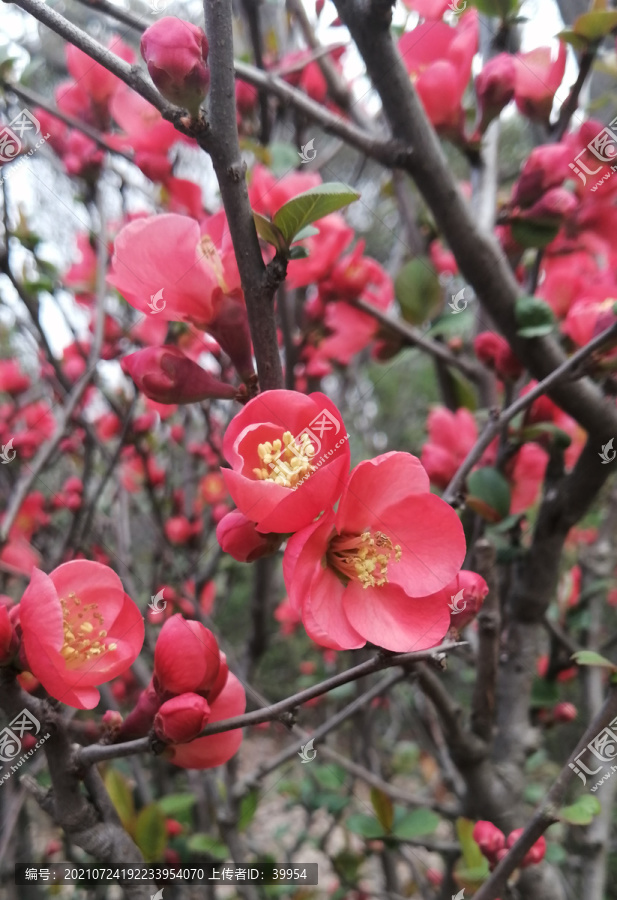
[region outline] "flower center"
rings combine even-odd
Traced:
[[[389,537],[381,531],[374,532],[366,531],[359,535],[341,535],[334,537],[329,546],[326,557],[328,565],[348,583],[351,579],[361,583],[365,589],[369,587],[380,587],[388,582],[387,572],[390,561],[399,562],[403,553],[399,544],[394,545]]]
[[[225,295],[230,292],[225,280],[223,263],[212,239],[209,235],[203,235],[200,239],[199,246],[208,264],[213,271],[221,289]]]
[[[258,453],[260,460],[264,463],[264,467],[252,469],[257,480],[269,481],[287,487],[293,488],[308,475],[315,471],[316,467],[311,463],[316,451],[307,433],[303,433],[298,439],[294,438],[290,431],[283,433],[282,440],[277,439],[273,442],[266,442],[258,445]]]
[[[80,599],[71,591],[68,595],[68,601],[61,597],[60,601],[63,615],[64,642],[60,652],[70,669],[77,666],[90,659],[94,659],[117,648],[117,643],[105,644],[104,640],[107,636],[107,632],[101,628],[105,618],[99,613],[97,603],[92,603],[82,606]]]

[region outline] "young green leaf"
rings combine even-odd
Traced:
[[[135,828],[135,840],[142,852],[146,861],[151,862],[162,859],[167,843],[167,835],[164,814],[156,803],[152,803],[142,809],[137,817]]]
[[[288,245],[292,242],[297,234],[308,225],[348,205],[359,198],[360,194],[342,183],[326,183],[310,189],[294,197],[277,210],[273,218],[274,225],[279,229]]]
[[[595,666],[608,668],[614,671],[617,671],[617,666],[607,658],[594,651],[586,650],[581,650],[574,653],[571,658],[575,661],[577,665],[584,666]]]
[[[282,252],[286,251],[286,242],[283,236],[277,227],[268,219],[259,213],[253,211],[253,216],[257,232],[260,237],[268,243],[272,244],[276,249]]]
[[[587,825],[591,823],[593,819],[601,810],[601,806],[597,798],[588,795],[584,795],[578,799],[575,803],[567,807],[562,808],[558,813],[560,820],[573,825]]]

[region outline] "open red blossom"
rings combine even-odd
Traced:
[[[95,686],[109,681],[127,670],[140,652],[144,638],[144,620],[136,604],[125,593],[120,579],[112,569],[100,563],[86,560],[75,560],[59,566],[48,575],[36,568],[19,606],[23,645],[29,669],[52,697],[78,709],[92,709],[98,704],[99,694]]]
[[[258,532],[292,533],[308,525],[324,510],[332,506],[340,494],[349,469],[350,453],[345,429],[340,413],[332,402],[322,392],[306,395],[286,390],[265,391],[251,400],[231,422],[225,433],[223,451],[232,468],[221,470],[229,492],[239,510],[256,525]]]
[[[518,109],[525,115],[533,120],[548,122],[552,108],[554,96],[563,78],[566,64],[566,45],[560,41],[555,57],[550,47],[538,47],[526,53],[520,53],[515,56],[516,66],[515,98]]]
[[[457,515],[446,502],[431,493],[428,476],[417,458],[407,453],[390,452],[359,464],[352,472],[335,513],[331,512],[289,539],[284,558],[284,576],[291,604],[299,611],[308,634],[319,645],[341,650],[361,647],[368,641],[392,651],[420,650],[437,645],[447,632],[450,623],[449,598],[443,592],[432,598],[457,575],[465,555],[465,536]]]

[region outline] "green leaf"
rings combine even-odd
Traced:
[[[505,18],[517,8],[518,0],[471,0],[471,5],[478,9],[479,12],[485,15],[495,17]],[[464,3],[458,2],[462,12],[464,8]]]
[[[279,251],[284,252],[286,248],[286,243],[284,237],[276,226],[268,219],[264,216],[254,211],[253,216],[257,232],[262,239],[271,244]]]
[[[135,840],[142,852],[147,862],[157,861],[162,858],[167,845],[167,835],[164,815],[157,803],[152,803],[142,809],[137,817],[135,828]]]
[[[598,800],[595,796],[583,795],[573,804],[560,810],[558,814],[560,820],[573,825],[587,825],[591,823],[593,819],[601,810],[601,806]]]
[[[555,445],[565,449],[570,446],[572,439],[570,435],[552,423],[548,422],[541,422],[536,424],[526,427],[520,432],[520,437],[523,442],[535,441],[547,435]]]
[[[614,30],[617,26],[617,11],[608,11],[593,11],[585,13],[577,18],[572,27],[573,32],[589,42],[593,42],[600,41]]]
[[[238,826],[238,830],[242,831],[246,829],[254,817],[258,804],[259,798],[259,794],[257,790],[254,790],[245,795],[240,804]]]
[[[435,314],[441,305],[442,301],[442,293],[437,274],[429,259],[425,257],[416,257],[403,266],[396,277],[394,285],[396,298],[399,304],[403,318],[408,322],[415,325],[420,325]]]
[[[530,704],[532,708],[541,708],[553,706],[559,701],[559,692],[557,684],[553,681],[550,682],[542,678],[536,677],[533,682],[530,700]]]
[[[352,832],[368,839],[380,838],[384,837],[384,832],[382,826],[376,818],[363,814],[356,814],[349,817],[346,822],[347,829]]]
[[[577,665],[584,666],[596,666],[608,668],[613,671],[617,671],[617,666],[607,658],[594,651],[586,650],[581,650],[574,653],[571,658]]]
[[[512,236],[517,243],[526,248],[544,248],[555,239],[559,230],[560,222],[550,219],[512,219],[510,223]]]
[[[566,862],[568,855],[564,848],[559,844],[551,842],[547,842],[545,856],[545,860],[555,865],[560,865]]]
[[[348,205],[359,198],[360,194],[342,183],[331,182],[323,184],[308,190],[296,196],[282,206],[275,214],[273,218],[274,223],[283,235],[288,246],[297,234],[308,225]]]
[[[296,148],[292,144],[284,142],[273,142],[268,146],[269,167],[278,179],[288,173],[291,169],[295,169],[299,161],[299,154]]]
[[[316,235],[320,233],[319,229],[311,225],[307,225],[299,232],[295,235],[294,239],[294,243]]]
[[[508,483],[501,473],[492,467],[483,467],[471,473],[467,480],[468,490],[467,505],[490,522],[497,522],[506,517],[509,513],[511,497]]]
[[[516,301],[515,314],[518,327],[517,334],[525,338],[533,338],[547,335],[553,330],[555,323],[555,318],[550,306],[538,298],[531,296],[522,296]]]
[[[475,823],[471,820],[461,817],[456,820],[456,829],[462,851],[464,861],[466,868],[471,869],[479,868],[486,861],[478,845],[473,838],[473,832]]]
[[[309,257],[309,253],[308,249],[302,246],[293,246],[290,250],[287,257],[291,260],[304,259]]]
[[[319,766],[311,770],[311,773],[323,788],[336,791],[344,785],[347,779],[346,772],[340,766],[332,764]]]
[[[204,833],[195,833],[188,838],[186,846],[192,853],[199,854],[204,854],[222,860],[226,859],[228,855],[228,850],[226,846],[215,838]]]
[[[104,779],[105,787],[123,825],[128,831],[132,831],[132,827],[134,823],[135,811],[132,791],[126,778],[114,768],[108,769]]]
[[[433,811],[428,809],[419,808],[396,817],[393,830],[393,836],[396,838],[409,840],[432,834],[439,825],[441,820],[438,814]]]
[[[372,787],[370,793],[372,806],[384,832],[389,833],[392,831],[392,827],[394,820],[394,808],[392,800],[388,795],[376,787]]]
[[[196,802],[195,795],[188,793],[177,793],[175,794],[169,794],[157,801],[158,805],[161,810],[167,817],[176,818],[187,818]]]
[[[588,41],[580,35],[570,29],[565,29],[557,34],[557,37],[563,42],[571,45],[577,50],[582,51],[586,50],[588,45]]]

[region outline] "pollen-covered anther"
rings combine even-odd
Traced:
[[[331,541],[327,556],[329,565],[347,580],[353,579],[361,583],[365,589],[369,587],[379,587],[388,583],[388,565],[392,562],[399,562],[402,556],[401,545],[394,545],[389,537],[383,533],[366,531],[359,535],[340,535]]]
[[[73,665],[80,665],[88,659],[94,659],[117,648],[117,644],[106,644],[100,640],[91,640],[90,635],[94,636],[94,630],[98,630],[98,638],[104,638],[108,633],[104,630],[99,630],[105,619],[98,611],[96,602],[81,607],[81,602],[74,592],[70,592],[68,596],[72,603],[71,607],[64,598],[59,599],[63,616],[63,645],[60,652],[69,667]],[[80,606],[82,611],[78,612],[75,608]]]
[[[286,487],[293,488],[307,476],[318,468],[311,463],[316,451],[307,433],[303,433],[298,440],[288,431],[283,434],[282,439],[276,439],[272,442],[267,441],[258,445],[258,455],[263,464],[262,468],[254,468],[253,472],[257,480],[269,481]]]

